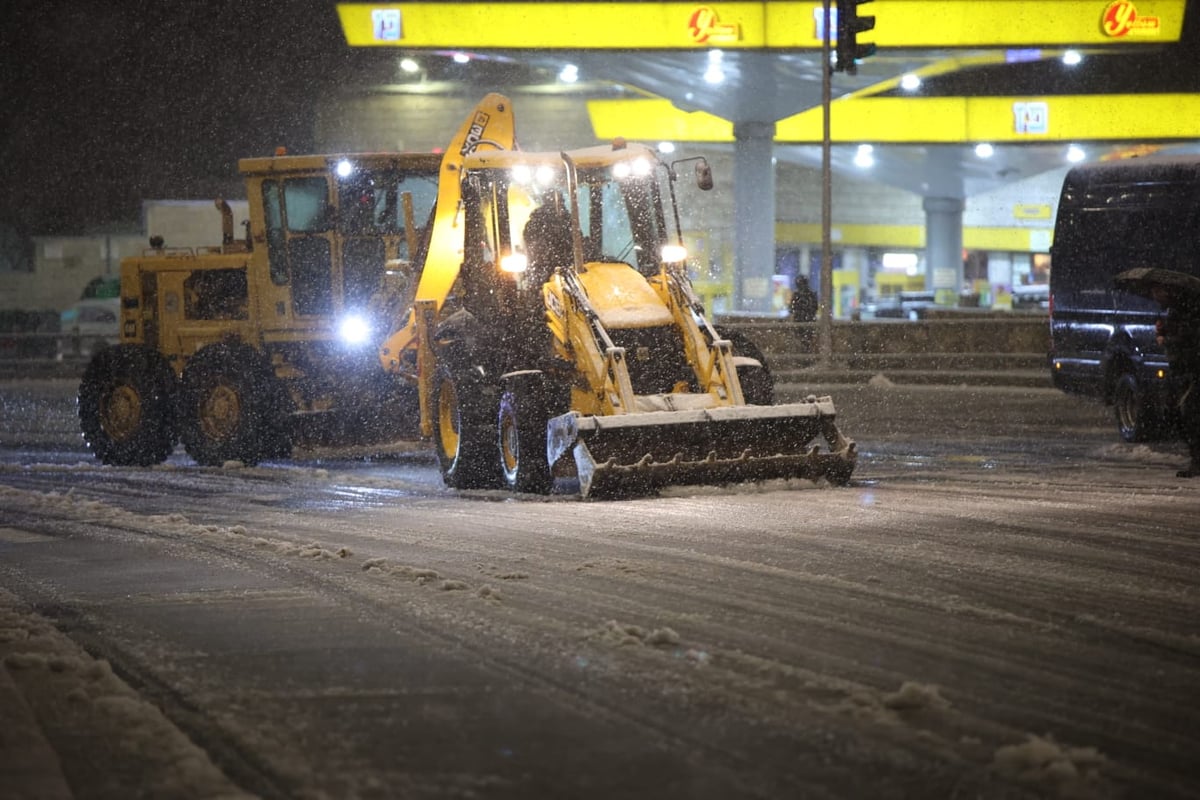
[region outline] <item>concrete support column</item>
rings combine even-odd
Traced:
[[[735,124],[734,173],[734,211],[735,231],[734,276],[734,310],[765,314],[771,311],[772,287],[771,280],[775,270],[775,170],[773,162],[773,140],[776,126],[773,122],[740,122]]]
[[[962,288],[963,274],[962,254],[963,246],[962,223],[964,199],[956,197],[925,197],[923,203],[926,219],[926,288],[932,290],[953,290],[957,297]]]

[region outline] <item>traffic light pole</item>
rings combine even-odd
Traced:
[[[831,168],[831,67],[830,63],[831,47],[831,0],[823,0],[822,73],[823,138],[822,145],[822,220],[821,227],[822,249],[819,285],[820,313],[818,319],[818,353],[821,366],[830,367],[832,360],[832,302],[833,298],[832,275],[831,220],[832,187]]]

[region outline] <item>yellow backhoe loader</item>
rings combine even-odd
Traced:
[[[712,188],[711,172],[703,158],[664,163],[652,149],[623,141],[566,152],[523,152],[515,148],[512,108],[506,97],[489,94],[462,127],[443,158],[435,216],[423,255],[413,307],[379,351],[385,369],[417,384],[422,432],[433,439],[445,483],[458,489],[503,487],[522,492],[549,493],[557,477],[576,477],[581,495],[645,493],[670,484],[718,484],[795,477],[847,483],[855,467],[856,445],[838,430],[832,399],[824,397],[775,406],[770,375],[750,342],[734,343],[710,324],[688,278],[676,193],[680,164],[692,164],[699,189]]]

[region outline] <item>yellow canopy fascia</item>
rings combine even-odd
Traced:
[[[1154,94],[1150,95],[1094,95],[1031,97],[974,97],[922,98],[900,97],[847,97],[831,103],[831,138],[833,142],[912,143],[1035,143],[1049,141],[1200,140],[1200,94]],[[631,140],[654,141],[733,142],[733,123],[704,112],[684,112],[662,99],[588,101],[588,109],[596,136],[603,141],[620,136]],[[822,141],[822,108],[815,107],[776,123],[775,141],[782,143],[818,143]]]
[[[817,2],[416,2],[412,3],[339,3],[337,11],[347,43],[352,46],[446,49],[566,49],[570,50],[705,49],[813,49],[822,47],[823,3]],[[1057,46],[1132,46],[1175,42],[1179,40],[1187,0],[876,0],[861,10],[876,19],[875,28],[861,37],[881,48],[1011,48]]]
[[[925,247],[926,227],[916,225],[850,224],[838,224],[833,227],[837,246],[884,247],[920,249]],[[1043,228],[963,226],[963,245],[965,249],[1022,252],[1040,252],[1052,237],[1052,227]],[[787,244],[820,242],[822,237],[821,225],[811,223],[779,222],[775,225],[776,241]]]

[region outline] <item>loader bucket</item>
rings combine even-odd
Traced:
[[[782,478],[825,479],[838,486],[848,482],[856,462],[856,445],[838,431],[832,399],[811,397],[802,402],[771,406],[741,406],[632,413],[608,416],[585,416],[574,411],[549,420],[546,452],[552,465],[569,450],[573,453],[582,495],[646,494],[668,485],[708,484],[717,485]],[[824,438],[829,450],[823,451],[813,442],[819,436]]]

